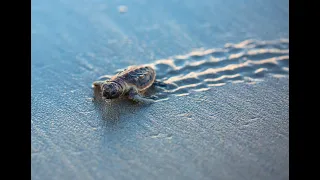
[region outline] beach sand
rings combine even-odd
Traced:
[[[32,175],[33,179],[42,179],[46,177],[50,179],[205,179],[282,179],[288,178],[289,154],[289,136],[288,129],[289,125],[288,108],[288,78],[280,78],[268,77],[265,81],[254,84],[237,83],[214,88],[205,92],[201,92],[188,96],[172,98],[168,101],[158,102],[149,106],[134,105],[126,100],[113,104],[113,107],[107,106],[102,111],[98,108],[94,109],[89,112],[70,112],[66,109],[55,115],[53,120],[38,122],[33,122],[32,137]],[[59,116],[65,117],[68,113],[68,117],[58,121]],[[44,113],[49,113],[44,109]]]
[[[157,179],[200,180],[213,179],[220,180],[241,179],[278,180],[289,179],[289,51],[288,28],[288,1],[263,1],[257,0],[237,1],[233,0],[201,1],[188,0],[184,1],[145,1],[141,0],[121,1],[41,1],[34,0],[32,4],[31,124],[31,176],[33,180],[94,180]],[[103,75],[112,75],[129,65],[149,64],[157,70],[157,78],[168,85],[162,89],[150,89],[158,98],[154,104],[135,104],[125,99],[116,100],[109,102],[101,101],[90,86]],[[120,6],[128,10],[124,13],[119,11]]]

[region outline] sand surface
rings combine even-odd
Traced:
[[[32,128],[32,179],[160,179],[288,179],[288,149],[289,145],[288,136],[289,119],[288,114],[288,78],[279,79],[271,78],[261,83],[253,85],[243,84],[231,84],[189,96],[173,98],[169,101],[159,102],[152,105],[143,107],[126,102],[116,104],[112,107],[108,106],[102,111],[98,108],[93,108],[90,100],[77,108],[66,104],[54,109],[41,100],[34,100],[34,106],[39,112],[33,115]]]
[[[278,180],[289,179],[289,112],[288,108],[289,96],[288,84],[289,74],[288,1],[248,1],[223,0],[211,1],[177,0],[152,2],[141,0],[107,2],[99,0],[42,1],[34,0],[32,4],[32,76],[31,91],[32,95],[31,144],[31,173],[34,180],[54,180],[75,179],[79,180],[134,179],[249,179]],[[125,99],[105,102],[96,97],[90,84],[104,75],[111,75],[128,66],[148,63],[157,70],[157,78],[167,84],[165,88],[149,90],[158,96],[155,104],[135,104]]]

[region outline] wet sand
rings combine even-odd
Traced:
[[[187,96],[172,98],[168,101],[158,102],[149,106],[134,105],[128,101],[121,101],[103,105],[96,103],[94,108],[88,112],[61,110],[52,121],[32,122],[32,128],[33,139],[32,144],[32,175],[33,179],[75,179],[240,179],[286,179],[288,175],[288,148],[289,144],[288,135],[289,120],[288,113],[288,78],[280,78],[268,77],[265,81],[254,84],[229,84],[221,87],[217,87],[205,92],[200,92]],[[91,102],[87,101],[86,106],[91,106]],[[67,113],[68,117],[60,120],[59,116],[66,117]],[[43,113],[49,113],[45,109]]]
[[[288,89],[289,67],[288,12],[288,1],[237,1],[233,0],[201,1],[188,0],[184,1],[159,1],[155,2],[139,0],[125,1],[53,1],[36,1],[32,2],[32,28],[31,141],[31,172],[33,180],[54,180],[75,179],[79,180],[134,179],[237,179],[281,180],[289,178],[289,142]],[[150,93],[159,96],[155,104],[135,104],[125,99],[109,102],[101,101],[91,87],[92,82],[104,75],[111,75],[128,66],[146,64],[153,66],[157,72],[157,78],[168,85],[160,89],[150,89]]]

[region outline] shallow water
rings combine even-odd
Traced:
[[[135,0],[128,1],[76,0],[62,1],[32,0],[32,80],[31,89],[32,97],[31,139],[32,179],[197,179],[288,179],[288,80],[289,74],[288,1],[237,0],[185,0],[157,1]],[[149,64],[157,70],[157,79],[169,84],[166,88],[155,91],[159,101],[151,105],[135,104],[124,99],[105,102],[95,96],[91,86],[92,82],[106,74],[111,75],[127,66]]]

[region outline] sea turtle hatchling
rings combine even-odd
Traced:
[[[119,72],[111,78],[104,81],[96,81],[92,84],[94,88],[101,88],[101,95],[106,99],[113,99],[121,97],[126,96],[130,99],[136,102],[155,102],[151,99],[149,99],[142,96],[143,92],[144,92],[155,83],[159,82],[155,80],[156,76],[156,72],[152,67],[148,66],[131,66],[124,70]]]

